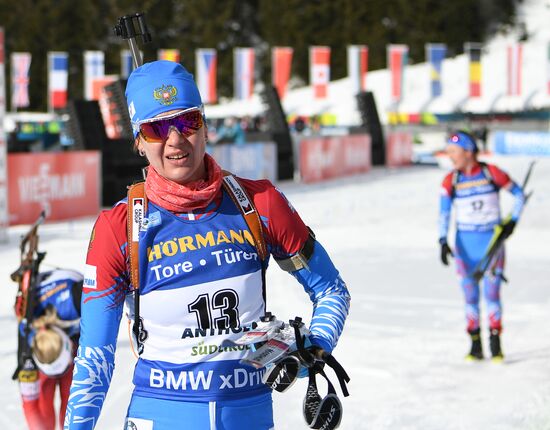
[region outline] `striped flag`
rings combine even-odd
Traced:
[[[425,47],[427,61],[429,65],[430,71],[431,95],[432,98],[439,97],[442,93],[441,76],[442,64],[445,57],[447,48],[445,44],[437,43],[428,43]]]
[[[31,61],[31,53],[27,52],[15,52],[11,54],[11,78],[12,82],[11,105],[12,110],[21,107],[26,107],[30,104],[28,91],[29,81],[29,72]]]
[[[179,49],[159,49],[157,53],[157,56],[158,60],[164,60],[171,61],[179,63],[181,58]]]
[[[549,41],[547,48],[547,92],[550,96],[550,43]]]
[[[9,223],[8,204],[7,164],[7,148],[5,132],[2,119],[0,122],[0,242],[8,242],[8,227]],[[0,118],[4,118],[6,109],[5,90],[5,62],[4,39],[4,31],[3,27],[0,27]]]
[[[272,84],[277,90],[280,99],[283,99],[286,93],[288,82],[290,78],[293,53],[293,48],[289,47],[273,47],[271,52],[272,56],[271,60],[272,62]]]
[[[48,52],[48,105],[49,111],[65,108],[67,104],[68,88],[68,64],[69,60],[67,52]]]
[[[6,98],[5,71],[5,59],[4,36],[4,31],[3,27],[0,27],[0,117],[3,117],[6,109]],[[3,125],[0,120],[0,139],[2,139],[2,135]],[[1,162],[0,165],[1,168]]]
[[[403,97],[403,78],[405,69],[408,59],[408,46],[400,44],[391,44],[387,46],[388,65],[391,76],[391,97],[392,101],[397,102]]]
[[[255,54],[253,48],[234,48],[234,95],[235,99],[242,100],[248,99],[252,96],[254,87],[254,70]]]
[[[517,96],[521,95],[522,66],[523,46],[521,43],[516,43],[508,46],[507,49],[507,94],[510,96]]]
[[[84,95],[86,100],[93,100],[93,81],[94,79],[103,77],[105,75],[104,70],[104,52],[100,51],[84,51],[84,77],[85,93]]]
[[[133,58],[130,50],[128,49],[122,49],[120,55],[121,72],[120,75],[122,79],[127,79],[134,68]]]
[[[310,83],[313,87],[314,97],[318,99],[326,98],[328,94],[328,84],[330,80],[330,57],[331,51],[330,47],[324,46],[312,46],[309,51],[310,61]]]
[[[196,56],[196,76],[197,84],[203,103],[208,104],[216,103],[217,99],[217,53],[215,49],[197,49],[195,54]]]
[[[368,47],[365,45],[351,45],[347,47],[348,74],[351,84],[352,94],[357,94],[367,90],[366,81],[368,66]]]
[[[482,71],[481,64],[482,44],[478,43],[471,43],[469,42],[465,44],[465,51],[469,58],[469,96],[473,98],[481,96],[481,81]]]

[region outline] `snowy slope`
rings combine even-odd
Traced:
[[[330,253],[348,285],[352,296],[352,307],[347,325],[335,354],[351,375],[350,397],[343,400],[344,410],[342,429],[480,430],[547,429],[550,422],[550,330],[548,319],[550,312],[549,265],[550,159],[539,160],[531,180],[536,191],[508,248],[508,276],[511,282],[503,288],[505,330],[502,342],[507,361],[500,366],[489,363],[469,364],[462,361],[468,345],[464,330],[462,299],[454,269],[444,267],[438,262],[437,228],[438,186],[445,172],[435,167],[414,167],[398,170],[377,168],[370,174],[317,185],[282,184],[281,187]],[[24,227],[9,229],[10,243],[0,246],[0,279],[4,280],[4,298],[0,304],[0,318],[5,335],[0,339],[0,372],[4,386],[0,393],[0,429],[21,430],[25,429],[16,384],[10,380],[15,365],[16,329],[12,308],[16,287],[9,279],[9,274],[18,264],[18,239]],[[41,248],[49,253],[44,263],[82,269],[93,219],[47,225],[41,228]],[[115,374],[98,429],[113,430],[121,428],[130,393],[133,361],[123,321],[119,338]],[[274,266],[268,270],[268,308],[281,318],[309,317],[310,311],[306,295],[294,279]],[[306,429],[300,410],[305,388],[304,381],[300,381],[285,394],[274,393],[277,429]],[[501,158],[497,161],[520,181],[529,161],[525,158]],[[503,197],[503,207],[510,207],[511,199]]]
[[[403,97],[397,107],[398,112],[411,113],[428,112],[442,114],[460,111],[482,113],[489,111],[503,112],[546,107],[550,107],[550,97],[547,88],[550,72],[548,68],[548,45],[550,41],[550,0],[524,0],[518,6],[518,18],[525,22],[529,39],[524,45],[523,51],[522,84],[522,95],[515,97],[507,96],[506,48],[509,44],[519,41],[519,31],[515,30],[507,34],[498,34],[484,46],[482,58],[482,96],[475,99],[468,99],[469,62],[467,56],[463,54],[444,60],[441,74],[443,94],[435,99],[430,99],[430,73],[428,63],[422,62],[407,66],[404,73],[403,88]],[[283,107],[287,115],[303,115],[307,116],[325,113],[331,113],[336,115],[338,125],[348,126],[361,124],[356,101],[348,78],[330,81],[327,99],[319,100],[314,99],[312,87],[303,87],[289,91],[283,102]],[[373,91],[382,123],[388,122],[385,113],[396,109],[390,98],[390,74],[388,69],[367,72],[367,91]],[[206,107],[206,115],[212,118],[232,116],[256,115],[264,111],[259,95],[255,94],[250,100],[225,103]],[[368,45],[369,41],[365,39],[364,44]]]

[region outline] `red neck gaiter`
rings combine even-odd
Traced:
[[[221,168],[213,158],[209,155],[205,154],[205,164],[207,175],[207,179],[201,179],[182,185],[167,179],[158,174],[152,166],[148,167],[145,185],[146,196],[154,203],[172,212],[179,213],[188,212],[196,209],[205,208],[215,197],[221,188],[223,175]]]

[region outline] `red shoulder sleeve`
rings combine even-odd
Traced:
[[[99,291],[108,291],[120,280],[127,271],[126,262],[126,249],[127,243],[126,220],[127,204],[120,204],[111,209],[101,212],[94,226],[90,239],[86,261],[87,266],[87,270],[95,271],[95,276],[87,277],[84,286],[84,293],[88,293],[92,290]]]
[[[239,180],[253,201],[263,223],[266,242],[270,247],[271,252],[274,256],[283,258],[296,253],[301,249],[308,237],[309,232],[306,226],[295,209],[280,190],[278,190],[269,180],[252,180],[239,178]]]
[[[506,173],[496,166],[491,164],[487,164],[487,168],[488,168],[491,175],[494,183],[500,188],[506,187],[511,181],[511,179],[507,173]]]
[[[442,182],[441,186],[441,190],[442,194],[444,194],[450,197],[452,192],[452,182],[453,172],[449,172],[445,177]]]

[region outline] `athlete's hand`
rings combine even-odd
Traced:
[[[443,264],[447,266],[449,264],[448,261],[448,257],[449,255],[453,257],[454,257],[454,255],[446,240],[446,239],[443,238],[439,240],[441,247],[440,258]]]
[[[506,239],[512,234],[514,230],[516,225],[516,221],[512,220],[509,221],[503,224],[501,224],[503,238]]]

